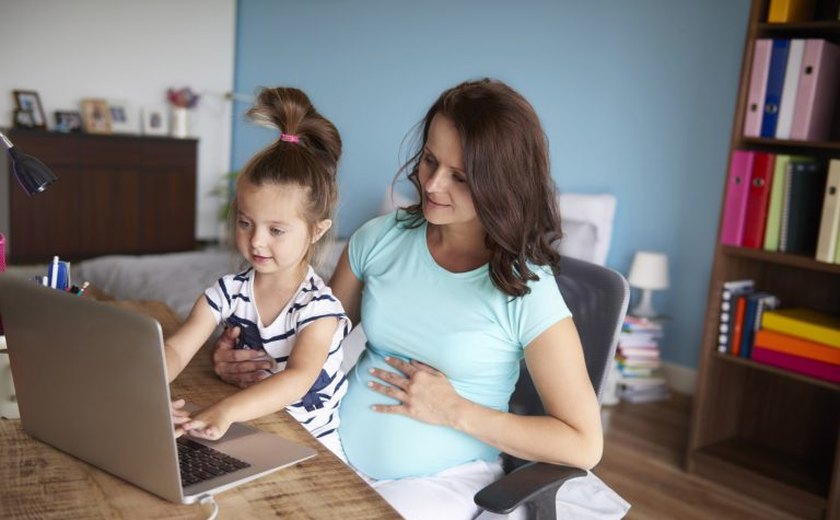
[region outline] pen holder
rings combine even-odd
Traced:
[[[6,340],[5,336],[0,335],[0,417],[8,419],[16,419],[20,417],[15,392],[8,352],[6,345]]]

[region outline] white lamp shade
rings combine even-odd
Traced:
[[[657,252],[639,251],[636,253],[629,273],[628,280],[629,285],[637,288],[655,290],[667,289],[669,285],[668,264],[667,254]]]

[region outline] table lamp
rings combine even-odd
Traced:
[[[57,177],[53,174],[51,170],[39,160],[22,152],[14,146],[7,136],[0,132],[0,139],[5,147],[11,159],[13,172],[15,177],[28,196],[32,196],[45,190],[47,186],[56,181]]]
[[[639,251],[635,254],[628,278],[629,285],[642,290],[641,296],[637,304],[629,314],[637,317],[652,318],[658,315],[653,306],[652,299],[652,291],[669,288],[668,259],[664,253],[645,251]]]

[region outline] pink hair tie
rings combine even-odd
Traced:
[[[280,140],[285,142],[294,143],[299,143],[301,138],[297,135],[293,134],[288,134],[281,132],[280,135]]]

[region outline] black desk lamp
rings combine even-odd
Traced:
[[[12,162],[12,168],[14,175],[25,192],[30,196],[37,194],[45,190],[47,186],[56,181],[57,177],[53,174],[51,170],[39,160],[18,150],[4,134],[0,131],[0,139],[5,146]]]

